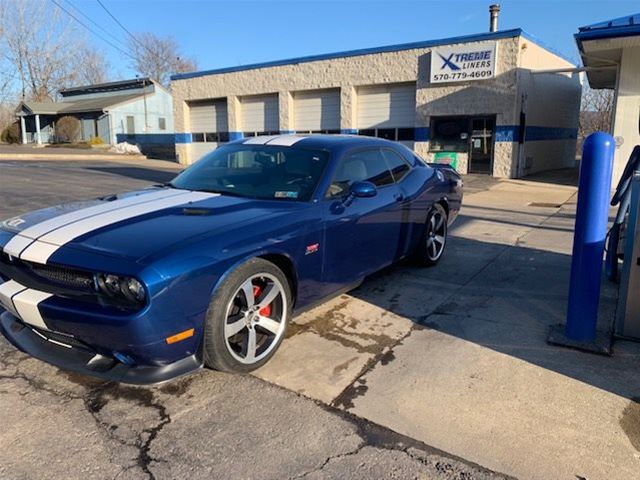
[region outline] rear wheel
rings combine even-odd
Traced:
[[[427,216],[423,237],[416,251],[416,259],[418,263],[424,266],[432,266],[437,264],[442,256],[447,242],[448,226],[448,217],[444,208],[439,204],[434,204]]]
[[[277,266],[263,259],[255,258],[238,267],[219,287],[213,297],[207,314],[204,343],[205,363],[209,367],[228,372],[246,373],[260,367],[273,356],[283,339],[291,313],[291,293],[287,278]]]

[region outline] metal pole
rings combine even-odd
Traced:
[[[596,331],[601,282],[604,246],[608,221],[608,214],[615,141],[611,135],[597,131],[585,140],[580,170],[577,209],[575,227],[567,319],[565,334],[568,339],[579,342],[593,342],[596,338]]]

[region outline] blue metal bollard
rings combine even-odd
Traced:
[[[575,227],[567,319],[565,330],[565,334],[568,339],[579,342],[591,342],[595,340],[599,301],[600,295],[604,248],[608,221],[608,215],[615,142],[611,135],[601,132],[592,133],[585,141],[580,169],[578,197]]]

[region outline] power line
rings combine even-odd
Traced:
[[[67,14],[87,30],[95,35],[114,48],[135,61],[135,57],[129,53],[102,36],[102,35],[92,29],[79,19],[73,14],[66,9],[55,0],[51,0],[55,5]]]
[[[127,48],[126,44],[125,44],[121,40],[108,30],[90,17],[81,10],[69,0],[64,0],[66,4],[67,4],[86,19],[105,33],[121,46]]]
[[[161,59],[160,52],[154,51],[147,45],[142,42],[124,26],[110,10],[105,6],[101,0],[96,0],[97,2],[110,17],[126,32],[133,41],[143,49],[147,51],[151,56],[157,59]]]
[[[97,2],[112,19],[129,35],[131,39],[139,45],[146,49],[147,47],[143,44],[116,18],[107,8],[103,3],[101,0],[96,0]]]

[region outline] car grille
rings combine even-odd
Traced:
[[[35,275],[52,283],[65,287],[86,290],[92,290],[94,285],[93,275],[87,272],[63,267],[59,267],[47,265],[34,264],[30,262],[21,261]]]
[[[0,262],[6,266],[13,269],[17,272],[21,272],[36,281],[60,288],[88,292],[94,292],[94,279],[92,273],[81,270],[65,267],[40,264],[18,259],[0,251]]]

